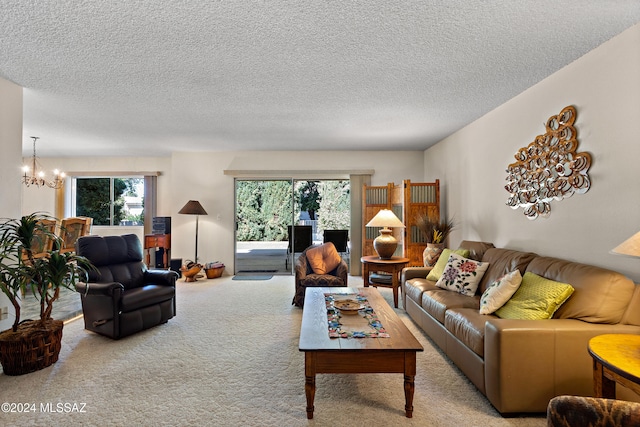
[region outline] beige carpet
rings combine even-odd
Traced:
[[[38,372],[16,377],[0,375],[0,402],[35,404],[35,413],[0,413],[1,425],[71,426],[75,425],[102,426],[379,426],[545,426],[544,416],[502,418],[470,382],[438,351],[401,310],[397,310],[426,349],[419,354],[414,403],[414,419],[404,417],[403,376],[393,374],[357,375],[318,375],[314,420],[307,420],[305,409],[303,354],[298,351],[298,344],[301,310],[290,305],[294,286],[292,276],[275,276],[269,281],[233,281],[228,277],[194,283],[179,282],[177,316],[166,324],[122,340],[115,341],[84,331],[82,320],[65,325],[61,358],[54,366]],[[40,406],[47,403],[57,410],[60,402],[61,413],[43,413]],[[392,300],[390,289],[380,289],[388,302]],[[362,285],[361,277],[351,278],[351,285]],[[83,413],[64,413],[66,409],[84,409]]]

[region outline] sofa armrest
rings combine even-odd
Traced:
[[[146,270],[144,274],[144,279],[145,283],[152,282],[158,285],[163,286],[175,286],[176,281],[178,278],[178,273],[174,271],[170,270],[165,270],[155,269],[153,270]]]
[[[401,284],[408,280],[415,278],[426,278],[426,277],[432,269],[434,267],[407,267],[402,270],[401,277]]]
[[[103,283],[91,283],[79,282],[75,284],[75,288],[77,292],[85,296],[88,295],[96,295],[113,297],[113,296],[117,291],[120,295],[124,289],[123,285],[117,282]]]
[[[406,267],[402,269],[400,281],[400,286],[402,290],[401,294],[403,307],[404,307],[406,311],[406,289],[405,285],[406,281],[416,278],[420,278],[424,279],[429,273],[433,267]]]
[[[592,361],[587,349],[589,339],[597,335],[609,333],[640,333],[640,327],[625,325],[594,324],[573,319],[527,320],[518,320],[489,318],[485,324],[484,362],[485,366],[485,385],[486,395],[494,406],[502,413],[509,413],[529,411],[533,408],[540,412],[544,412],[550,399],[559,394],[593,395]]]
[[[341,262],[335,270],[335,275],[343,280],[345,288],[347,285],[348,269],[348,265],[343,259]]]

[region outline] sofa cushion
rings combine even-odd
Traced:
[[[522,319],[535,320],[550,319],[556,311],[571,295],[575,291],[571,285],[554,281],[537,275],[527,271],[523,276],[521,285],[510,300],[503,306],[494,313],[498,316],[507,319]]]
[[[310,266],[315,274],[326,274],[332,271],[341,263],[342,259],[340,255],[337,251],[333,243],[328,242],[316,247],[312,247],[306,250],[306,256]]]
[[[633,295],[635,286],[632,280],[619,273],[598,267],[578,263],[550,257],[537,257],[528,265],[527,270],[544,277],[560,282],[569,283],[574,287],[575,291],[571,298],[555,313],[555,318],[571,318],[593,323],[603,323],[612,324],[619,323]]]
[[[634,285],[634,292],[632,297],[626,310],[624,315],[619,323],[640,326],[640,310],[636,309],[640,306],[640,285]]]
[[[173,298],[175,294],[175,288],[172,286],[147,285],[127,290],[123,293],[122,297],[121,312],[128,312],[139,309],[143,307],[154,305]]]
[[[490,264],[479,285],[479,293],[482,294],[490,284],[497,280],[501,277],[517,268],[523,275],[529,263],[537,256],[534,253],[500,248],[489,248],[484,255],[482,261]]]
[[[426,278],[434,282],[438,281],[443,273],[448,260],[451,253],[455,253],[462,256],[466,258],[469,254],[469,250],[465,249],[459,249],[452,251],[451,249],[445,248],[438,259],[435,265],[429,272]]]
[[[475,295],[479,282],[489,265],[488,263],[480,262],[468,259],[454,253],[452,253],[439,280],[436,282],[436,286],[461,293],[468,296]]]
[[[489,317],[478,313],[478,311],[470,308],[452,308],[446,312],[445,317],[444,325],[447,330],[470,349],[479,356],[483,358],[484,354],[485,323]]]
[[[478,312],[479,304],[479,296],[468,296],[455,292],[439,288],[436,288],[431,290],[425,290],[422,296],[422,301],[421,306],[425,311],[441,323],[444,324],[445,317],[445,313],[448,309],[455,308],[471,308]]]
[[[424,279],[417,278],[405,281],[403,292],[404,291],[406,298],[409,298],[416,302],[420,306],[422,302],[422,293],[426,290],[437,289],[434,282]]]
[[[513,295],[519,287],[522,281],[522,277],[519,270],[516,269],[489,285],[480,298],[480,314],[491,314],[504,305]]]

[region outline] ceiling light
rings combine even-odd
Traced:
[[[57,170],[53,170],[55,175],[54,179],[49,181],[45,179],[45,173],[39,166],[39,162],[37,161],[36,150],[36,142],[40,137],[31,137],[33,140],[33,153],[30,166],[25,164],[23,167],[23,172],[22,183],[29,187],[31,186],[42,187],[46,186],[51,188],[58,189],[62,187],[65,174]]]

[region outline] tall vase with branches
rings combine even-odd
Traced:
[[[423,259],[425,266],[433,266],[437,261],[445,245],[445,241],[455,226],[453,219],[441,219],[425,214],[420,214],[417,219],[416,225],[423,235],[427,245],[423,254]]]

